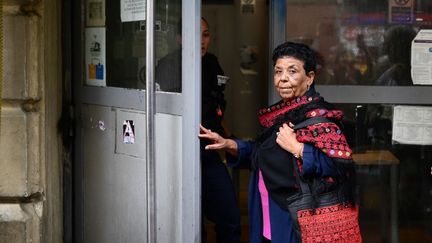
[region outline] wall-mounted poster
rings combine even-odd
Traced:
[[[86,28],[85,37],[86,41],[85,47],[86,85],[97,86],[106,86],[106,55],[105,51],[106,49],[105,32],[105,28]]]
[[[101,26],[99,27],[105,26],[105,0],[87,0],[86,3],[86,26],[89,27],[94,27]]]
[[[146,19],[146,0],[121,0],[120,4],[121,12],[121,21],[124,22],[138,21],[142,21]]]

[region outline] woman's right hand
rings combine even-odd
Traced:
[[[224,150],[234,155],[238,154],[237,153],[237,144],[234,140],[230,139],[224,138],[217,133],[213,132],[209,129],[207,129],[201,125],[200,126],[200,132],[198,136],[199,138],[204,139],[211,141],[211,144],[205,146],[206,151],[207,150]]]
[[[291,123],[288,124],[284,124],[279,128],[279,132],[277,132],[277,134],[276,143],[284,149],[294,155],[298,157],[302,157],[303,149],[304,144],[297,141],[296,136],[296,134],[293,128],[295,126]]]

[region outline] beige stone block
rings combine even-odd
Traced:
[[[10,242],[17,243],[25,243],[25,223],[21,222],[0,222],[0,243],[12,243]]]
[[[27,133],[27,126],[26,115],[20,108],[8,107],[2,107],[1,117],[0,156],[0,197],[19,197],[28,195],[27,188],[27,144],[28,146],[26,131]]]
[[[42,203],[30,203],[28,204],[0,204],[0,243],[36,243],[41,242],[40,238],[41,238],[40,232],[41,226],[41,217],[42,209],[41,211]]]
[[[20,5],[25,3],[30,1],[28,0],[3,0],[3,4],[6,5]]]
[[[4,46],[3,51],[3,78],[2,97],[5,99],[19,99],[26,96],[26,75],[27,45],[26,41],[27,37],[27,29],[28,17],[17,15],[7,15],[3,17]]]

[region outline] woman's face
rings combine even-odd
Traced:
[[[209,27],[205,21],[203,20],[201,20],[201,53],[203,57],[206,53],[207,53],[210,41],[210,36]]]
[[[276,63],[274,67],[274,84],[276,89],[281,97],[284,101],[288,101],[300,96],[301,96],[308,90],[308,86],[311,86],[314,80],[315,72],[311,71],[306,75],[304,67],[304,62],[298,59],[291,57],[282,57],[277,59]]]

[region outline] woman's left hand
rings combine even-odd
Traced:
[[[283,126],[279,128],[279,132],[277,132],[277,136],[276,140],[277,144],[287,151],[293,154],[298,155],[300,154],[297,154],[301,151],[301,147],[304,145],[302,143],[298,142],[296,138],[296,134],[293,128],[291,128],[295,126],[291,123],[289,123],[289,127],[287,124],[283,124]]]

